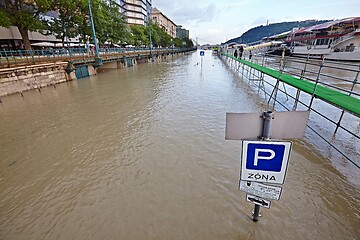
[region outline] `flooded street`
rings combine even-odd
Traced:
[[[264,105],[250,87],[226,68],[219,58],[207,52],[202,62],[197,52],[167,62],[137,65],[132,68],[121,69],[43,89],[24,93],[24,99],[19,94],[3,98],[0,107],[0,240],[79,239],[197,239],[355,239],[360,239],[360,182],[350,180],[334,168],[331,162],[314,149],[308,140],[295,140],[280,201],[272,201],[270,210],[261,208],[262,218],[255,224],[250,216],[254,204],[245,201],[245,193],[238,190],[240,162],[241,141],[225,141],[225,112],[262,112]]]

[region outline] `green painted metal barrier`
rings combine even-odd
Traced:
[[[318,84],[314,93],[315,83],[307,80],[297,78],[292,76],[273,69],[269,68],[241,59],[236,58],[230,54],[222,52],[221,54],[237,61],[261,72],[267,75],[279,80],[305,92],[312,95],[313,94],[317,98],[327,102],[343,109],[356,115],[360,116],[360,99],[351,96],[329,88],[322,86]]]

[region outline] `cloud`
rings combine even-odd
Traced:
[[[211,35],[216,35],[221,33],[224,31],[222,29],[210,28],[206,31]]]
[[[256,19],[250,24],[255,26],[262,25],[266,25],[266,24],[268,20],[269,19],[267,19],[264,17],[260,17]]]
[[[239,1],[226,4],[223,6],[222,10],[226,11],[230,11],[235,9],[239,11],[239,15],[240,14],[243,8],[247,3],[247,1],[246,0],[244,1]]]
[[[175,23],[180,25],[194,23],[209,22],[213,20],[217,14],[216,7],[215,3],[210,3],[206,5],[198,5],[196,1],[192,0],[173,1],[165,0],[157,0],[153,1],[152,5],[157,8],[165,15],[175,22]]]
[[[181,24],[189,23],[193,22],[197,23],[204,22],[208,22],[212,21],[215,17],[216,13],[216,8],[215,4],[211,3],[206,7],[196,7],[192,6],[190,7],[186,6],[176,9],[172,12],[172,15],[175,16],[174,19],[177,22],[181,22]]]

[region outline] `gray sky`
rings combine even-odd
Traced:
[[[299,0],[297,1],[291,0],[284,1],[276,0],[182,0],[152,0],[152,6],[156,7],[177,24],[182,26],[190,31],[190,38],[194,39],[198,38],[199,44],[209,43],[214,44],[224,42],[232,38],[237,37],[253,27],[261,25],[266,25],[266,22],[273,23],[288,21],[299,21],[311,19],[325,20],[326,19],[339,19],[349,17],[360,17],[360,0]]]

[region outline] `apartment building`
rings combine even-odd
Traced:
[[[150,17],[151,13],[152,0],[115,0],[115,1],[120,7],[122,12],[125,16],[128,24],[133,25],[146,25]]]
[[[189,38],[189,30],[183,28],[181,27],[183,26],[180,25],[176,26],[176,36],[177,38],[181,38],[186,37],[184,38]]]
[[[151,16],[153,22],[158,24],[160,26],[171,36],[175,38],[176,38],[176,24],[159,10],[156,8],[152,8]]]

